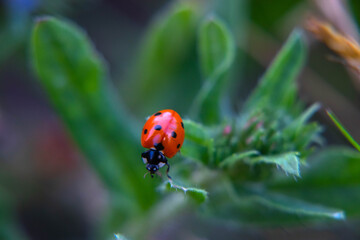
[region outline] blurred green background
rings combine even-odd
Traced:
[[[232,196],[218,194],[225,186],[209,180],[216,174],[216,179],[222,179],[216,167],[201,168],[208,163],[185,159],[206,154],[185,144],[183,155],[172,159],[174,176],[187,186],[203,188],[209,192],[208,200],[201,204],[195,203],[180,191],[171,194],[160,190],[162,179],[141,178],[146,170],[141,160],[140,130],[147,116],[161,109],[173,108],[185,119],[193,119],[210,127],[206,129],[212,137],[239,112],[269,65],[295,28],[301,28],[304,20],[310,13],[321,16],[348,35],[359,41],[360,5],[358,1],[279,1],[244,0],[180,1],[148,0],[142,1],[100,0],[2,0],[0,8],[0,239],[115,239],[112,234],[118,232],[132,239],[360,239],[360,233],[358,228],[360,212],[358,204],[360,184],[358,177],[360,165],[359,158],[323,110],[330,107],[356,140],[360,142],[360,119],[359,102],[360,80],[337,61],[329,61],[328,56],[335,56],[332,52],[304,31],[303,34],[308,51],[305,63],[297,80],[300,99],[307,107],[317,102],[323,106],[312,118],[323,125],[324,149],[329,148],[327,154],[321,155],[321,149],[301,167],[307,173],[301,178],[288,177],[292,183],[267,181],[267,176],[257,176],[256,181],[265,181],[268,188],[287,195],[336,209],[345,209],[348,219],[339,221],[326,219],[325,214],[314,221],[307,221],[310,214],[296,213],[290,219],[281,209],[273,210],[273,202],[278,203],[275,195],[267,195],[269,201],[260,208],[244,206],[236,210],[228,199]],[[64,88],[68,101],[56,100],[57,89],[45,84],[51,74],[45,71],[34,71],[36,50],[45,56],[38,61],[51,68],[52,50],[41,43],[57,37],[67,39],[71,49],[71,30],[58,31],[49,37],[39,34],[39,44],[33,35],[34,19],[45,15],[67,20],[84,30],[100,55],[92,53],[91,46],[78,49],[96,60],[88,59],[92,69],[67,68],[78,77],[86,80],[73,88],[80,91],[99,83],[100,95],[89,95],[90,102]],[[219,122],[216,113],[194,114],[200,106],[192,105],[207,76],[207,66],[199,48],[199,41],[204,19],[219,19],[231,34],[234,46],[215,49],[221,59],[223,48],[232,54],[225,80],[217,87],[224,90],[220,102],[222,112],[229,113]],[[242,190],[243,182],[225,171],[244,195],[249,189]],[[78,122],[67,113],[78,109],[81,115]],[[102,85],[93,76],[102,75],[111,85]],[[315,195],[316,188],[310,188],[313,181],[323,188]],[[81,36],[75,35],[74,42],[86,42]],[[91,133],[98,126],[105,131]],[[322,164],[312,164],[312,159],[318,159]],[[120,104],[112,105],[118,97]],[[211,128],[215,122],[220,128]],[[63,79],[59,70],[58,79]],[[349,200],[344,202],[340,195]],[[70,107],[61,110],[65,104]],[[91,119],[90,123],[81,119]]]

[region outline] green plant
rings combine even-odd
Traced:
[[[333,112],[329,110],[327,110],[327,113],[330,118],[334,123],[336,126],[344,136],[354,147],[355,148],[359,151],[360,151],[360,146],[353,138],[350,134],[341,123],[337,118]]]
[[[239,112],[234,112],[225,107],[228,86],[233,84],[230,74],[235,66],[236,48],[231,22],[200,11],[201,7],[186,2],[175,4],[151,26],[140,54],[131,74],[132,88],[126,88],[127,81],[122,86],[128,97],[135,96],[134,101],[124,102],[118,98],[110,81],[106,65],[82,30],[68,21],[45,16],[36,20],[32,37],[32,56],[36,73],[50,99],[81,150],[108,190],[111,198],[109,213],[101,233],[108,236],[119,231],[130,237],[141,239],[184,208],[197,208],[198,204],[204,204],[206,211],[202,212],[206,216],[242,221],[246,223],[271,224],[330,219],[340,220],[345,218],[344,209],[351,216],[359,216],[360,208],[351,203],[360,200],[360,192],[356,187],[359,183],[358,176],[360,169],[358,162],[360,154],[346,148],[325,149],[313,155],[316,146],[322,144],[321,127],[315,122],[308,121],[319,108],[318,103],[306,109],[297,95],[296,79],[304,64],[307,50],[301,29],[293,32]],[[133,117],[129,112],[129,105],[139,115],[150,104],[147,115],[160,109],[164,104],[155,99],[160,97],[169,100],[166,107],[189,109],[189,117],[185,119],[186,139],[177,160],[172,161],[172,175],[176,183],[166,181],[160,185],[158,180],[143,179],[144,169],[140,157],[141,152],[140,137],[142,121]],[[201,74],[193,70],[195,65],[183,63],[199,61]],[[200,59],[194,58],[193,52],[196,40]],[[178,41],[172,34],[179,38],[179,32],[184,33],[186,41]],[[179,81],[180,76],[189,78],[194,84]],[[171,98],[172,94],[176,96],[183,95],[179,104],[179,98]],[[191,108],[184,106],[184,102],[193,104]],[[179,189],[188,197],[184,200]],[[201,78],[203,82],[196,82],[195,78]],[[181,50],[177,49],[175,44],[180,44]],[[162,190],[164,194],[157,192],[156,188]],[[151,88],[152,94],[145,94]],[[176,92],[167,90],[177,88]],[[201,89],[196,94],[197,86]]]

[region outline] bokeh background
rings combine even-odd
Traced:
[[[29,46],[32,25],[36,16],[47,15],[66,17],[83,28],[108,64],[111,77],[132,114],[145,121],[145,117],[161,107],[163,101],[181,101],[183,91],[175,92],[172,99],[155,98],[149,104],[145,95],[128,95],[129,89],[139,87],[130,83],[131,70],[147,28],[156,16],[169,6],[169,2],[164,0],[1,0],[0,5],[0,190],[0,202],[6,202],[0,210],[0,227],[5,240],[17,235],[19,239],[94,239],[94,230],[102,221],[107,205],[107,192],[74,143],[55,112],[32,70]],[[301,1],[284,1],[242,0],[239,9],[242,14],[236,34],[239,67],[237,73],[243,79],[229,94],[237,100],[230,105],[238,110],[294,27],[302,27],[305,18],[310,14],[320,16],[354,39],[359,41],[360,2],[356,0],[348,1],[325,0]],[[310,52],[306,66],[298,82],[302,100],[308,104],[319,102],[326,108],[332,109],[356,140],[360,140],[360,119],[359,102],[360,80],[345,68],[339,59],[326,47],[308,34],[307,40],[310,46]],[[173,239],[173,235],[185,239],[360,239],[357,221],[329,223],[319,225],[303,224],[291,227],[245,227],[198,219],[186,212],[177,216],[148,239]],[[315,117],[325,128],[324,135],[328,144],[348,144],[328,118],[322,109]],[[190,100],[200,86],[189,80],[190,90],[185,93],[191,97],[183,97]],[[191,102],[184,102],[179,107],[179,112],[185,112]],[[198,72],[198,66],[194,65],[193,71]],[[133,161],[141,163],[140,158]]]

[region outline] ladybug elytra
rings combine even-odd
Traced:
[[[183,122],[181,118],[178,113],[173,110],[167,109],[157,112],[147,119],[142,131],[141,143],[144,148],[148,148],[150,149],[142,153],[142,161],[146,164],[146,168],[150,173],[152,177],[159,169],[165,165],[167,165],[167,174],[168,178],[172,178],[168,174],[170,167],[167,158],[172,158],[180,149],[183,143],[185,135],[184,126]]]

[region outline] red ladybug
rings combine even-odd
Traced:
[[[181,118],[178,113],[173,110],[167,109],[157,112],[147,119],[142,131],[141,143],[144,148],[148,148],[150,149],[142,153],[142,160],[146,164],[146,169],[150,172],[151,176],[155,173],[162,167],[166,164],[168,166],[167,171],[167,176],[171,178],[168,174],[170,167],[168,163],[167,158],[172,158],[180,149],[183,143],[185,135],[184,126],[183,122]]]

